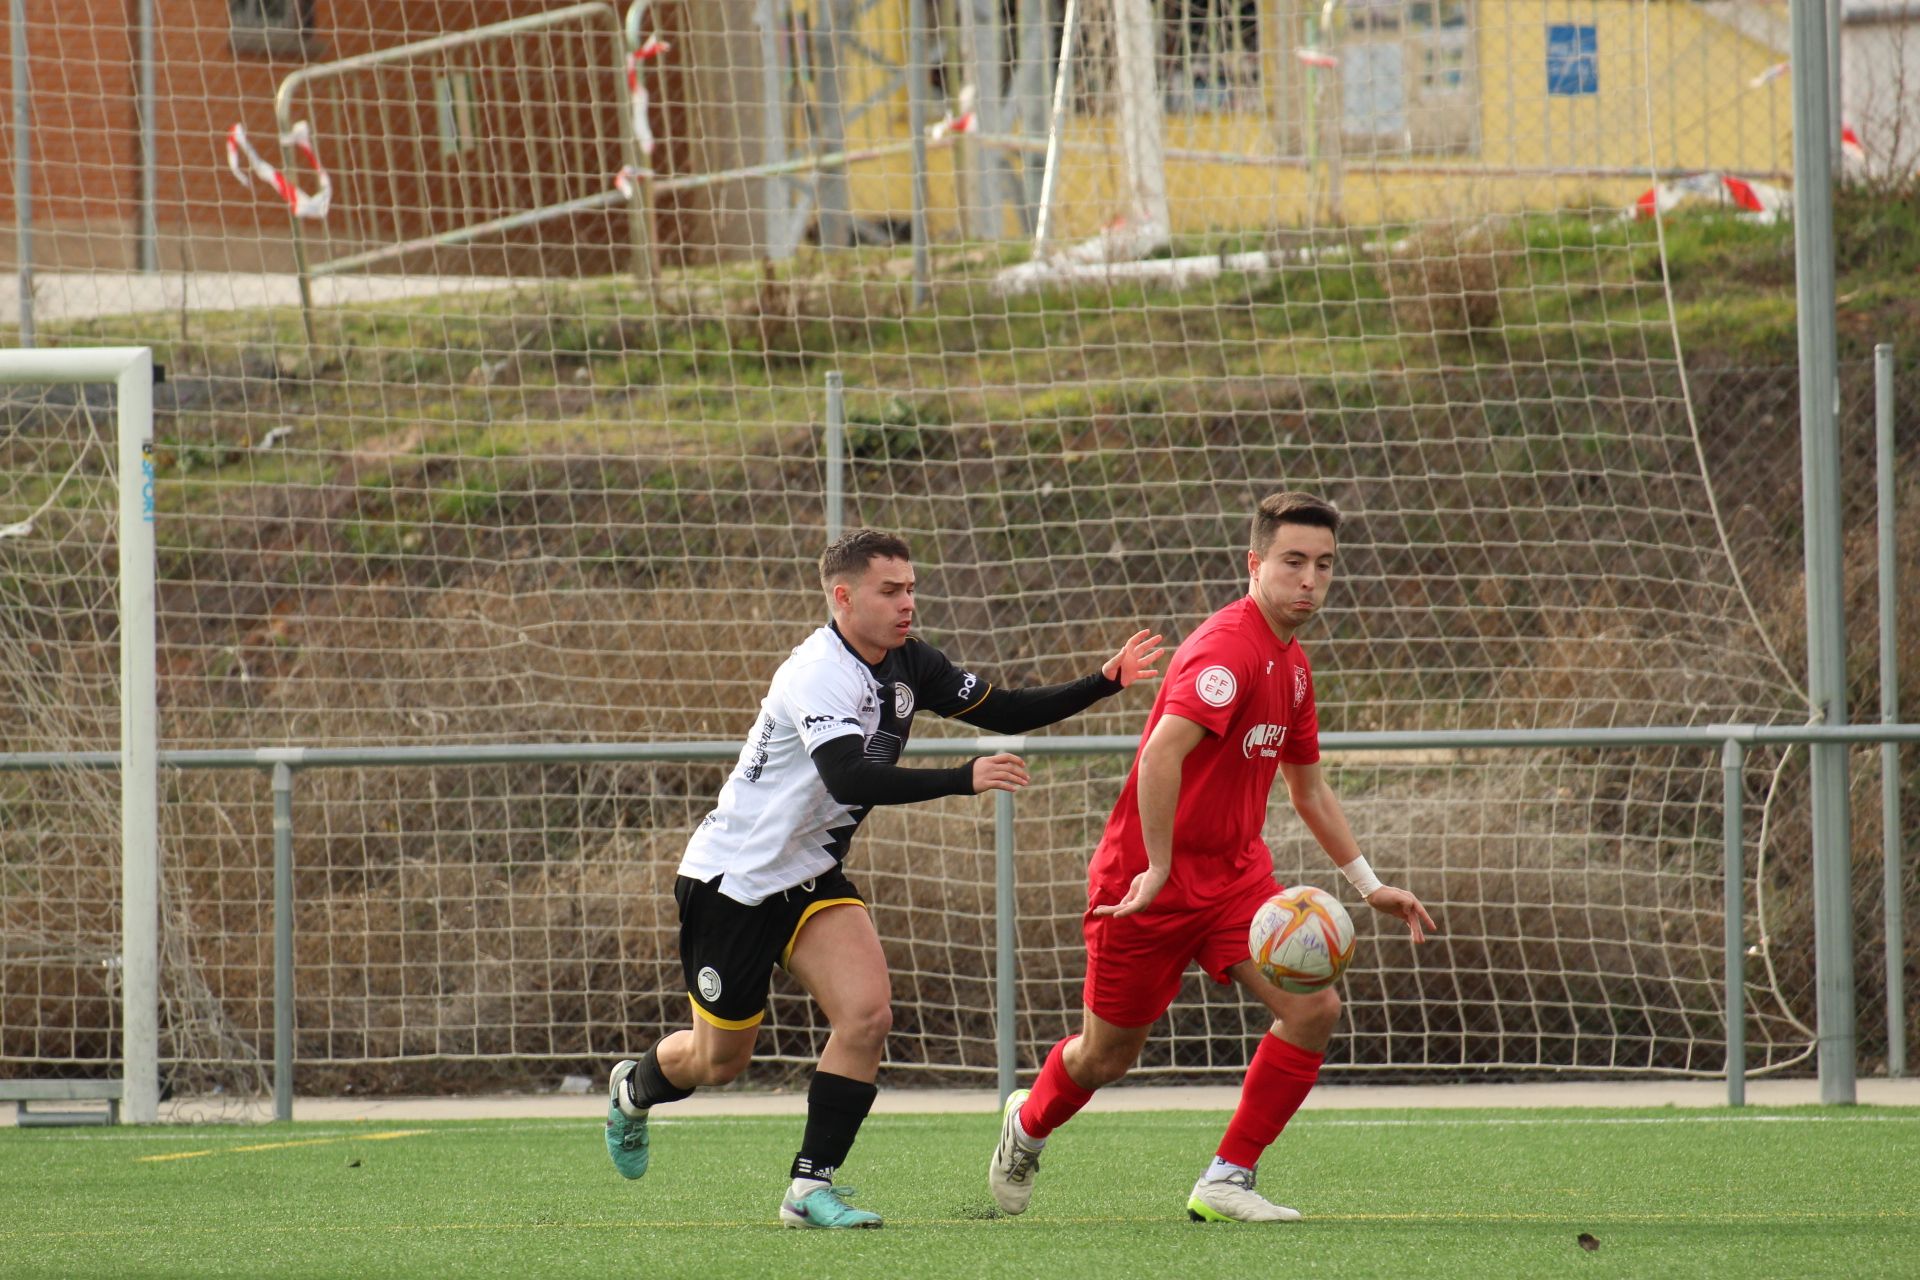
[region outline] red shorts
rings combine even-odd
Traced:
[[[1095,916],[1090,907],[1082,922],[1089,957],[1084,988],[1084,1004],[1098,1017],[1119,1027],[1141,1027],[1153,1023],[1172,1005],[1188,963],[1197,963],[1217,984],[1230,982],[1227,970],[1250,957],[1249,930],[1258,908],[1281,887],[1270,880],[1253,882],[1242,891],[1200,910],[1165,913],[1149,911],[1125,917]]]

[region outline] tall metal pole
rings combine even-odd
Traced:
[[[927,210],[929,195],[927,140],[928,53],[926,0],[908,0],[908,56],[907,75],[909,106],[909,124],[912,146],[912,200],[911,223],[913,289],[913,305],[917,307],[925,303],[930,293],[930,258]]]
[[[1018,0],[1018,66],[1014,88],[1020,134],[1031,141],[1045,137],[1047,116],[1047,72],[1050,42],[1045,0]],[[1042,170],[1030,153],[1022,153],[1019,161],[1022,184],[1022,202],[1021,213],[1024,232],[1031,235],[1041,192]]]
[[[1825,0],[1828,37],[1827,67],[1828,71],[1829,138],[1832,149],[1831,170],[1837,182],[1843,176],[1845,163],[1844,150],[1838,143],[1846,119],[1843,68],[1844,46],[1844,27],[1843,0]]]
[[[1146,230],[1156,241],[1168,235],[1171,226],[1165,166],[1165,123],[1156,65],[1158,19],[1148,0],[1112,0],[1115,37],[1121,144],[1127,172],[1125,217],[1136,232]]]
[[[828,542],[836,541],[844,531],[844,469],[845,435],[844,387],[843,374],[837,370],[826,373],[826,394],[827,412],[825,432],[825,516]]]
[[[1895,407],[1893,346],[1879,343],[1874,352],[1875,375],[1880,677],[1880,715],[1883,725],[1898,723],[1897,599],[1898,588],[1894,431]],[[1906,1072],[1906,1041],[1903,950],[1902,849],[1899,743],[1891,740],[1881,743],[1881,784],[1883,851],[1883,904],[1888,1042],[1887,1073],[1890,1078],[1903,1078]]]
[[[16,208],[17,274],[20,345],[26,348],[34,347],[34,312],[31,102],[25,0],[10,0],[10,53],[13,95],[14,191]]]
[[[961,25],[961,46],[967,67],[967,78],[976,92],[974,106],[981,133],[996,138],[1007,132],[1007,100],[1001,0],[962,0],[958,7]],[[969,178],[970,198],[966,203],[969,238],[992,241],[1004,238],[1010,176],[1004,150],[982,146],[963,135],[958,152]]]
[[[832,154],[846,149],[846,135],[842,77],[842,58],[853,17],[848,0],[827,0],[816,8],[818,23],[812,35],[813,70],[819,114],[819,150]],[[819,241],[822,248],[845,248],[854,243],[851,209],[850,179],[846,166],[822,167],[817,176]]]
[[[158,271],[157,188],[157,138],[154,27],[154,0],[138,0],[138,71],[137,106],[140,144],[139,227],[136,245],[136,267],[145,274]]]
[[[762,148],[759,156],[763,163],[787,159],[787,127],[784,48],[778,8],[773,0],[758,0],[754,17],[759,38]],[[791,218],[784,177],[775,173],[762,179],[762,257],[779,261],[791,257],[794,247],[790,231]]]
[[[1795,167],[1794,190],[1809,690],[1817,717],[1828,727],[1846,724],[1845,635],[1841,593],[1843,562],[1839,525],[1840,499],[1832,157],[1837,130],[1830,111],[1828,7],[1819,0],[1800,0],[1791,10]],[[1818,1059],[1823,1103],[1854,1103],[1856,1036],[1850,888],[1850,821],[1848,805],[1848,749],[1844,744],[1822,743],[1811,746]]]

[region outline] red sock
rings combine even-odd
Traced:
[[[1072,1080],[1064,1065],[1064,1048],[1074,1036],[1055,1043],[1019,1115],[1019,1125],[1030,1138],[1043,1139],[1078,1112],[1091,1098],[1094,1091],[1083,1088]]]
[[[1266,1148],[1272,1145],[1316,1082],[1325,1055],[1304,1050],[1269,1033],[1262,1038],[1244,1081],[1240,1101],[1216,1154],[1222,1161],[1252,1169]]]

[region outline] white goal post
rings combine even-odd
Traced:
[[[0,351],[0,384],[111,384],[116,388],[120,699],[120,741],[122,884],[122,1041],[124,1084],[122,1115],[128,1123],[152,1123],[158,1119],[158,857],[154,490],[152,477],[153,361],[150,347],[115,347],[65,350],[13,349]]]

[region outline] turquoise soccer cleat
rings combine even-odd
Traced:
[[[648,1111],[642,1107],[630,1116],[621,1106],[623,1087],[639,1064],[631,1059],[616,1064],[610,1076],[609,1101],[606,1125],[606,1146],[613,1163],[619,1173],[629,1180],[640,1178],[647,1172],[649,1161]]]
[[[791,1189],[783,1199],[779,1215],[783,1226],[793,1228],[880,1228],[884,1222],[878,1214],[852,1207],[845,1202],[854,1194],[852,1188],[825,1184],[796,1201],[792,1198]]]

